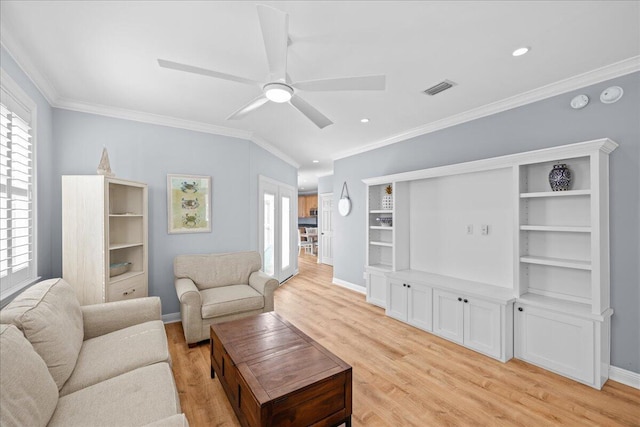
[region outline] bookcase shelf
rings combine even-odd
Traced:
[[[63,236],[63,278],[73,286],[82,305],[92,304],[148,296],[148,191],[147,184],[99,175],[91,176],[62,176]],[[110,264],[128,263],[129,271],[110,277]]]

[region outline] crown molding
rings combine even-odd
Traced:
[[[263,138],[253,132],[249,139],[257,145],[294,167],[298,169],[300,168],[300,164],[294,160],[294,159],[277,148],[272,144]]]
[[[54,87],[47,78],[39,72],[37,68],[30,59],[28,55],[24,54],[24,50],[22,47],[12,35],[9,26],[4,18],[0,16],[0,44],[16,63],[18,66],[31,81],[47,101],[50,105],[54,105],[58,98],[58,94]]]
[[[58,108],[127,120],[177,128],[200,132],[244,139],[249,140],[252,132],[229,128],[210,124],[150,113],[107,106],[77,101],[63,99],[52,106]]]
[[[538,88],[452,116],[412,129],[353,150],[347,150],[334,157],[334,161],[373,150],[402,141],[491,115],[519,107],[591,85],[635,72],[640,71],[640,56],[635,56],[624,60]]]
[[[205,123],[180,119],[172,117],[137,111],[117,108],[69,100],[62,100],[53,106],[58,108],[127,120],[194,131],[243,139],[248,140],[259,146],[294,167],[299,169],[299,164],[289,156],[278,149],[270,143],[253,132],[213,125]]]

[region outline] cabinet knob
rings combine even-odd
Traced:
[[[523,310],[523,308],[522,307],[518,307],[518,311],[522,312]]]
[[[464,303],[468,303],[468,300],[466,299],[464,299]]]
[[[407,285],[403,283],[403,287],[406,287]]]
[[[412,286],[408,285],[406,286],[409,288]]]
[[[460,297],[458,297],[458,301],[462,301],[462,298]]]

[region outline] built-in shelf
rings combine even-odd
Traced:
[[[577,269],[586,270],[591,270],[592,268],[591,262],[587,261],[573,260],[557,258],[534,256],[522,256],[519,261],[526,263],[543,265],[560,267]]]
[[[144,274],[144,272],[142,271],[130,271],[116,276],[110,277],[109,282],[111,284],[119,282],[125,280],[129,279],[129,278]]]
[[[393,230],[393,227],[391,226],[370,226],[370,229],[375,230]]]
[[[521,193],[519,198],[530,198],[553,197],[557,197],[580,196],[587,196],[591,195],[591,190],[571,190],[567,191],[555,191],[537,192]]]
[[[109,246],[109,250],[115,250],[133,247],[142,246],[143,246],[143,242],[139,242],[135,243],[118,243],[110,244]]]
[[[377,209],[373,210],[368,211],[373,214],[392,214],[393,212],[393,210],[384,210]]]
[[[380,263],[378,264],[373,264],[368,266],[368,270],[369,269],[382,272],[388,272],[392,271],[392,266],[387,264]]]
[[[393,247],[393,243],[389,242],[375,241],[370,241],[369,243],[370,245],[388,247]]]
[[[143,217],[143,215],[141,214],[137,214],[127,213],[125,214],[109,214],[109,217],[113,218],[124,217]]]
[[[551,226],[529,225],[521,225],[519,230],[526,231],[549,231],[562,232],[585,233],[591,233],[591,227],[587,226]]]

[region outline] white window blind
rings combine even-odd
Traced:
[[[0,107],[0,295],[6,295],[36,278],[35,258],[34,205],[34,183],[33,158],[34,154],[31,139],[30,115],[28,110],[20,107],[3,86]]]

